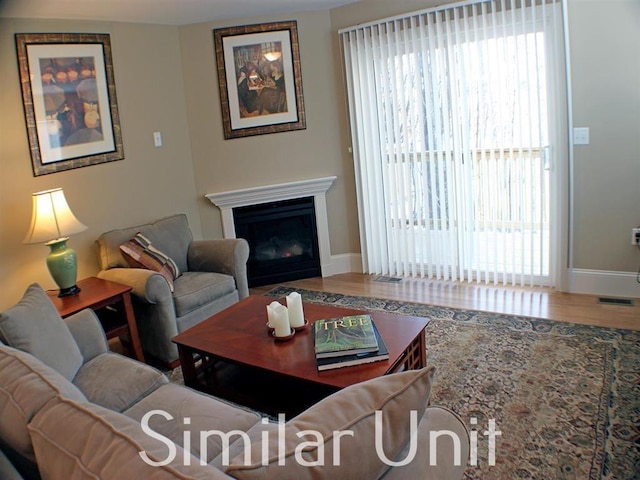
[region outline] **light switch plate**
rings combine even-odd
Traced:
[[[154,143],[155,147],[161,147],[162,145],[162,139],[161,132],[157,131],[153,133],[154,139]]]
[[[574,130],[574,145],[589,145],[589,127],[575,127]]]

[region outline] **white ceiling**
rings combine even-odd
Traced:
[[[247,17],[320,10],[325,10],[357,1],[358,0],[0,0],[0,17],[94,20],[163,24],[168,25],[182,25]]]

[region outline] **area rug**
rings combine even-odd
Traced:
[[[428,363],[436,366],[436,375],[430,398],[431,404],[445,406],[458,413],[477,437],[477,460],[469,463],[465,473],[466,479],[640,479],[640,332],[584,326],[540,319],[336,294],[297,289],[304,301],[432,318],[426,330]],[[491,461],[488,431],[492,421],[495,426],[495,461]],[[294,289],[278,287],[265,295],[283,297]]]

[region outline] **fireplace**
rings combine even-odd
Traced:
[[[250,254],[247,266],[248,279],[250,287],[312,277],[321,275],[314,202],[313,197],[302,198],[234,208],[233,213],[236,237],[246,239],[250,247]]]
[[[315,238],[316,250],[309,254],[319,260],[321,274],[323,277],[332,275],[336,272],[332,265],[326,197],[326,193],[336,179],[336,176],[300,180],[277,184],[263,185],[235,190],[205,194],[206,198],[214,205],[220,209],[224,238],[236,238],[247,234],[237,235],[235,215],[243,212],[244,207],[257,207],[276,204],[292,200],[306,199],[307,204],[312,200],[313,212],[304,225],[308,225],[313,221],[315,232]],[[309,276],[317,276],[316,272]],[[297,252],[297,247],[293,248]]]

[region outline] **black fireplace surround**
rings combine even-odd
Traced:
[[[318,276],[321,274],[314,201],[313,196],[296,199],[233,208],[233,213],[236,237],[246,239],[250,247],[250,254],[247,266],[249,287],[253,287]]]

